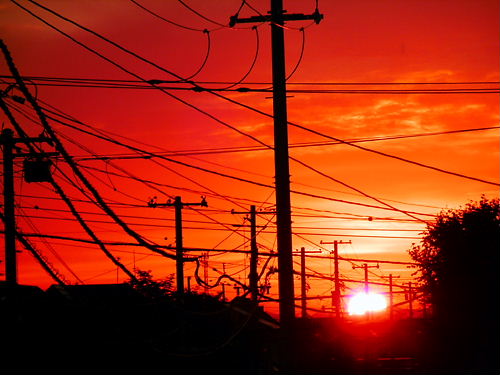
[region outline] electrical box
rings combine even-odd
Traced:
[[[23,163],[24,176],[24,180],[29,183],[34,182],[50,182],[52,179],[51,168],[52,164],[51,160],[44,158],[26,158]]]

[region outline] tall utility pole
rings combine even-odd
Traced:
[[[13,148],[15,144],[13,131],[10,129],[3,129],[1,137],[1,141],[3,148],[3,158],[4,174],[3,178],[4,190],[4,205],[5,227],[5,233],[4,237],[5,241],[5,271],[7,284],[13,285],[17,284],[17,263],[16,259],[15,224],[14,197],[14,180],[13,163],[14,159],[13,152]]]
[[[409,282],[408,285],[408,292],[409,310],[409,318],[412,319],[413,317],[413,293],[412,282]]]
[[[390,310],[390,320],[393,320],[394,314],[394,305],[393,286],[393,280],[394,278],[398,278],[401,276],[395,276],[391,274],[388,275],[390,276],[382,276],[382,278],[388,278],[389,280],[389,290]]]
[[[271,0],[271,10],[269,15],[263,15],[246,18],[231,17],[230,26],[240,23],[254,23],[271,22],[272,56],[273,98],[274,134],[275,177],[277,220],[277,229],[279,300],[280,320],[282,326],[290,326],[295,317],[292,242],[291,217],[289,160],[288,147],[288,129],[287,110],[284,29],[285,21],[300,20],[314,20],[318,24],[323,17],[317,10],[311,15],[297,14],[286,14],[283,8],[283,0]]]
[[[13,153],[13,149],[17,143],[21,143],[28,144],[34,142],[50,142],[50,139],[44,137],[26,138],[14,138],[14,134],[13,130],[7,128],[2,131],[0,138],[0,143],[3,147],[3,157],[4,211],[5,233],[4,237],[5,243],[5,267],[6,283],[10,285],[17,285],[17,268],[16,245],[15,237],[16,235],[16,225],[14,203],[15,198],[14,183],[14,169],[13,165],[15,157],[41,157],[57,155],[57,153]],[[51,179],[50,172],[50,163],[37,161],[31,162],[25,160],[25,178],[27,182],[46,182]]]
[[[351,244],[351,241],[341,241],[336,240],[332,242],[328,242],[320,241],[321,244],[334,244],[334,249],[333,253],[334,257],[334,278],[335,288],[333,298],[334,296],[334,303],[336,314],[336,316],[339,320],[341,317],[341,293],[340,280],[339,265],[338,244]]]
[[[250,212],[237,212],[233,210],[230,212],[233,214],[249,214],[250,230],[250,240],[251,246],[250,259],[249,282],[249,288],[251,295],[252,301],[257,303],[259,294],[258,283],[258,255],[257,232],[257,210],[255,205],[250,205]],[[259,211],[259,214],[275,214],[275,211]]]
[[[178,295],[184,295],[184,273],[183,266],[184,262],[183,253],[183,242],[182,219],[182,209],[186,206],[196,206],[209,207],[204,197],[200,203],[190,203],[182,202],[181,196],[176,196],[173,203],[170,200],[166,203],[158,203],[153,200],[148,203],[148,207],[175,207],[176,242],[176,273],[177,291]]]
[[[321,253],[321,250],[315,251],[308,251],[306,252],[304,247],[301,247],[300,253],[301,261],[301,273],[300,271],[301,279],[301,318],[307,318],[307,291],[306,270],[306,254],[317,253]],[[293,253],[296,254],[298,253]]]
[[[256,206],[251,204],[250,214],[251,236],[251,253],[250,260],[249,281],[249,285],[251,293],[251,297],[253,302],[257,303],[259,290],[258,289],[258,248],[257,241],[256,218]]]
[[[370,266],[366,263],[365,262],[362,266],[358,266],[354,265],[352,267],[353,269],[360,268],[364,268],[365,289],[365,293],[368,294],[369,292],[368,270],[368,268],[379,268],[379,267],[378,263],[377,266]]]
[[[301,302],[301,317],[306,319],[307,315],[307,288],[306,275],[305,254],[305,247],[301,247]]]

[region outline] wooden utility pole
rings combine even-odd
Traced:
[[[306,254],[317,253],[321,253],[321,250],[315,251],[308,251],[306,252],[304,247],[301,247],[300,253],[301,261],[301,273],[300,271],[301,279],[301,318],[307,318],[307,288],[306,267]],[[293,253],[296,254],[298,253]]]
[[[408,285],[408,292],[409,310],[409,318],[412,319],[413,317],[413,293],[412,282],[409,282]]]
[[[352,267],[353,269],[360,268],[364,268],[365,289],[365,293],[368,294],[369,292],[369,285],[368,272],[368,268],[379,268],[379,267],[378,263],[377,266],[370,266],[366,263],[365,262],[362,266],[358,266],[354,265]]]
[[[305,247],[301,247],[301,302],[301,317],[303,318],[307,318],[307,288],[306,275],[305,254]]]
[[[272,56],[273,98],[274,132],[275,179],[276,195],[277,225],[278,269],[280,322],[283,327],[289,327],[293,322],[295,317],[293,267],[291,217],[290,182],[288,143],[288,132],[285,59],[284,27],[285,21],[300,20],[314,20],[318,24],[323,17],[317,9],[312,15],[296,14],[286,14],[283,8],[283,0],[271,0],[271,10],[269,15],[262,15],[246,18],[231,17],[230,26],[240,23],[254,23],[271,22]]]
[[[388,275],[390,276],[382,276],[382,278],[388,278],[389,280],[389,290],[390,310],[390,320],[393,320],[394,316],[394,309],[393,282],[393,278],[398,278],[401,276],[394,276],[391,274]]]
[[[10,285],[17,285],[18,281],[17,278],[16,231],[14,177],[14,168],[13,166],[15,157],[35,157],[39,159],[43,157],[58,155],[58,153],[19,153],[14,154],[13,150],[17,143],[29,144],[35,142],[50,142],[49,138],[43,137],[27,138],[29,137],[18,138],[14,138],[14,133],[12,129],[5,128],[0,135],[0,144],[2,145],[3,163],[3,170],[4,218],[5,232],[4,236],[5,246],[5,269],[6,283]],[[45,182],[50,181],[50,162],[37,160],[32,161],[25,159],[24,167],[25,179],[28,182]]]
[[[339,320],[341,317],[341,291],[340,280],[339,265],[338,244],[351,244],[350,240],[348,241],[336,240],[332,242],[328,242],[320,241],[321,244],[334,244],[334,249],[333,253],[334,257],[334,284],[335,288],[333,296],[333,300],[336,312],[336,316]]]
[[[3,165],[4,169],[3,173],[4,195],[5,236],[4,234],[5,246],[5,271],[7,284],[13,285],[17,284],[17,263],[16,259],[15,224],[14,197],[14,180],[13,163],[14,159],[13,152],[13,148],[15,144],[13,131],[10,129],[4,129],[2,132],[1,138],[3,149]]]
[[[250,215],[248,219],[250,224],[250,237],[251,249],[250,254],[249,287],[252,301],[257,302],[259,294],[258,281],[258,255],[257,232],[257,210],[255,205],[250,205],[250,212],[239,212],[232,210],[231,211],[232,214],[248,214]],[[276,214],[276,211],[259,211],[259,214]]]
[[[186,206],[196,206],[209,207],[204,197],[200,203],[190,203],[182,202],[181,196],[176,196],[173,202],[169,201],[166,203],[158,203],[153,200],[148,203],[148,207],[175,207],[176,242],[176,273],[177,291],[178,295],[184,295],[184,275],[183,266],[184,262],[183,253],[183,241],[182,218],[182,209]]]

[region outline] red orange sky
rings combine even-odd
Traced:
[[[289,82],[289,89],[348,89],[348,93],[291,93],[288,102],[289,121],[345,141],[499,126],[499,94],[450,94],[352,93],[357,89],[430,89],[497,88],[498,84],[440,84],[444,83],[499,82],[499,1],[318,1],[324,20],[317,26],[308,21],[289,23],[285,31],[288,72],[294,68],[303,49],[303,57]],[[359,190],[401,209],[435,216],[443,208],[456,208],[474,199],[499,196],[497,186],[446,174],[344,145],[337,144],[292,148],[291,155],[358,191],[353,190],[291,161],[292,190],[357,203],[350,204],[292,194],[294,232],[294,249],[322,250],[325,256],[331,248],[319,241],[352,240],[340,249],[343,257],[409,261],[407,251],[425,226],[398,212],[359,206],[381,204],[360,194]],[[147,208],[145,203],[155,195],[160,203],[178,194],[191,203],[206,195],[210,207],[193,212],[184,209],[186,246],[225,249],[248,249],[248,227],[231,234],[232,224],[243,224],[243,215],[230,215],[230,209],[242,210],[252,204],[270,209],[275,201],[272,189],[244,183],[156,159],[115,160],[108,162],[79,159],[95,154],[107,156],[130,151],[53,122],[69,152],[74,156],[107,201],[145,207],[113,206],[129,225],[148,240],[164,245],[175,243],[173,209]],[[211,49],[205,66],[192,80],[217,83],[204,85],[217,89],[239,81],[250,68],[259,44],[255,66],[239,87],[266,88],[271,79],[269,24],[259,25],[256,30],[237,24],[238,30],[221,27],[197,15],[177,1],[139,0],[140,4],[168,20],[196,30],[182,28],[155,17],[128,0],[63,2],[53,0],[40,3],[95,31],[184,78],[196,73],[207,54],[208,29]],[[44,86],[37,81],[37,98],[102,131],[111,132],[113,138],[152,152],[251,147],[260,145],[198,111],[158,91],[146,89],[116,89]],[[0,1],[0,33],[23,76],[60,77],[137,80],[40,22],[10,1]],[[453,172],[495,182],[499,182],[499,133],[489,130],[360,143],[369,148]],[[24,184],[19,173],[16,183],[19,228],[24,231],[79,238],[88,238],[47,184]],[[70,282],[99,283],[127,279],[91,244],[32,238],[33,243]],[[182,162],[268,185],[273,185],[273,154],[268,150],[172,157]],[[190,104],[271,146],[273,141],[271,119],[206,93],[169,91]],[[25,0],[16,1],[60,29],[144,79],[176,80],[170,75],[132,57]],[[55,176],[104,241],[132,241],[96,207],[74,186],[56,172]],[[134,247],[112,247],[113,253],[129,266],[152,270],[155,277],[163,277],[174,271],[173,262]],[[188,0],[184,2],[209,19],[225,25],[241,4],[241,0],[207,1]],[[25,250],[19,256],[19,282],[45,287],[53,283]],[[209,266],[246,280],[248,258],[242,255],[213,255]],[[225,96],[268,113],[273,110],[269,92],[220,92]],[[329,141],[319,136],[291,126],[290,144]],[[268,12],[269,1],[254,0],[241,9],[240,18]],[[393,273],[409,278],[412,272],[403,265],[381,264],[371,277]],[[316,1],[284,1],[288,13],[313,13]],[[332,285],[328,282],[310,279],[310,295],[329,295]],[[263,251],[276,249],[272,226],[258,237]],[[327,259],[309,259],[307,267],[328,275],[332,265]],[[30,135],[38,135],[42,128],[16,112],[16,116]],[[361,280],[362,272],[346,261],[341,270],[343,275]],[[122,177],[124,170],[150,183],[144,184]],[[355,83],[420,83],[411,85],[351,85]],[[76,179],[62,160],[57,166],[72,180]],[[270,275],[272,296],[277,296],[276,275]],[[3,59],[0,63],[2,77],[10,74]],[[258,223],[273,222],[273,216],[261,216]],[[217,278],[218,271],[208,270],[211,282]],[[4,77],[0,87],[3,91],[11,80]],[[186,275],[193,275],[193,266],[186,264]],[[324,87],[323,83],[343,83],[348,85]],[[28,107],[9,102],[32,115]],[[426,220],[433,216],[415,215]],[[2,113],[4,127],[9,123]]]

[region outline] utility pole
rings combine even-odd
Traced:
[[[306,276],[305,255],[305,247],[301,247],[301,300],[301,317],[303,318],[307,318],[307,289]]]
[[[57,155],[57,153],[38,153],[35,155],[32,153],[13,153],[16,143],[46,142],[51,143],[50,139],[44,137],[28,138],[14,138],[14,133],[12,129],[5,128],[2,132],[0,138],[0,143],[3,147],[3,169],[4,201],[5,233],[4,237],[5,245],[5,269],[6,283],[9,285],[17,285],[17,264],[16,243],[15,239],[16,233],[15,206],[14,175],[14,170],[13,165],[15,157],[37,157]],[[25,159],[24,168],[26,182],[45,182],[50,180],[50,162],[37,160],[33,162]]]
[[[230,17],[230,27],[238,23],[254,23],[271,22],[272,56],[273,98],[274,134],[275,177],[277,220],[277,230],[279,299],[280,321],[283,327],[289,327],[295,319],[293,270],[290,189],[290,181],[288,143],[288,132],[286,84],[284,29],[285,21],[300,20],[313,20],[318,24],[323,17],[317,9],[312,15],[296,14],[286,14],[283,8],[283,0],[271,0],[271,10],[269,15],[262,15],[246,18]]]
[[[203,262],[204,282],[204,290],[205,294],[208,294],[208,278],[209,280],[208,273],[209,255],[208,251],[205,251],[202,256]]]
[[[301,279],[301,318],[307,318],[307,290],[306,269],[306,254],[317,253],[321,253],[321,250],[317,251],[308,251],[306,252],[304,247],[301,247],[300,253],[301,261],[301,273],[300,271]],[[297,254],[296,252],[293,254]]]
[[[253,302],[257,303],[259,294],[258,283],[258,255],[257,232],[257,210],[255,205],[250,205],[250,212],[239,212],[232,210],[231,211],[232,214],[250,214],[249,220],[250,224],[250,241],[251,245],[250,258],[249,283],[249,288],[251,296]],[[275,214],[275,211],[260,211],[259,214]]]
[[[250,260],[249,281],[249,285],[251,293],[252,302],[257,303],[258,299],[258,261],[257,231],[256,230],[256,206],[251,204],[250,214],[251,236],[251,251]]]
[[[15,225],[14,196],[14,180],[13,163],[14,159],[13,152],[13,148],[15,144],[14,139],[14,132],[10,129],[3,129],[2,134],[3,158],[4,174],[3,178],[4,190],[4,205],[5,227],[5,233],[4,237],[5,241],[5,271],[7,284],[12,285],[17,285],[17,272],[16,249],[15,234],[16,230]]]
[[[182,202],[181,196],[176,196],[173,202],[169,201],[166,203],[158,203],[154,200],[151,200],[148,204],[149,207],[175,207],[176,242],[176,272],[177,292],[180,297],[184,294],[184,276],[183,265],[184,261],[183,254],[183,244],[182,221],[182,209],[186,206],[195,206],[208,207],[205,197],[202,197],[202,201],[199,203],[190,203]]]
[[[226,300],[225,284],[226,285],[224,282],[221,283],[222,287],[222,299],[224,303]]]
[[[394,307],[393,288],[393,278],[398,278],[401,276],[393,276],[393,274],[389,274],[389,276],[382,276],[382,278],[388,278],[389,280],[389,290],[390,310],[390,320],[393,320],[394,314]]]
[[[341,317],[341,293],[340,280],[339,265],[338,244],[351,244],[351,241],[341,241],[336,240],[332,242],[328,242],[320,241],[321,244],[334,244],[334,249],[333,253],[334,257],[334,278],[335,288],[333,297],[336,314],[336,316],[339,320]]]
[[[408,292],[409,310],[409,318],[412,319],[413,317],[413,293],[412,282],[409,282],[408,285]]]
[[[365,293],[368,294],[369,292],[368,270],[368,268],[379,268],[379,267],[378,263],[377,266],[370,266],[366,263],[365,262],[362,266],[358,266],[354,265],[352,267],[353,269],[360,268],[364,268],[365,289]]]

